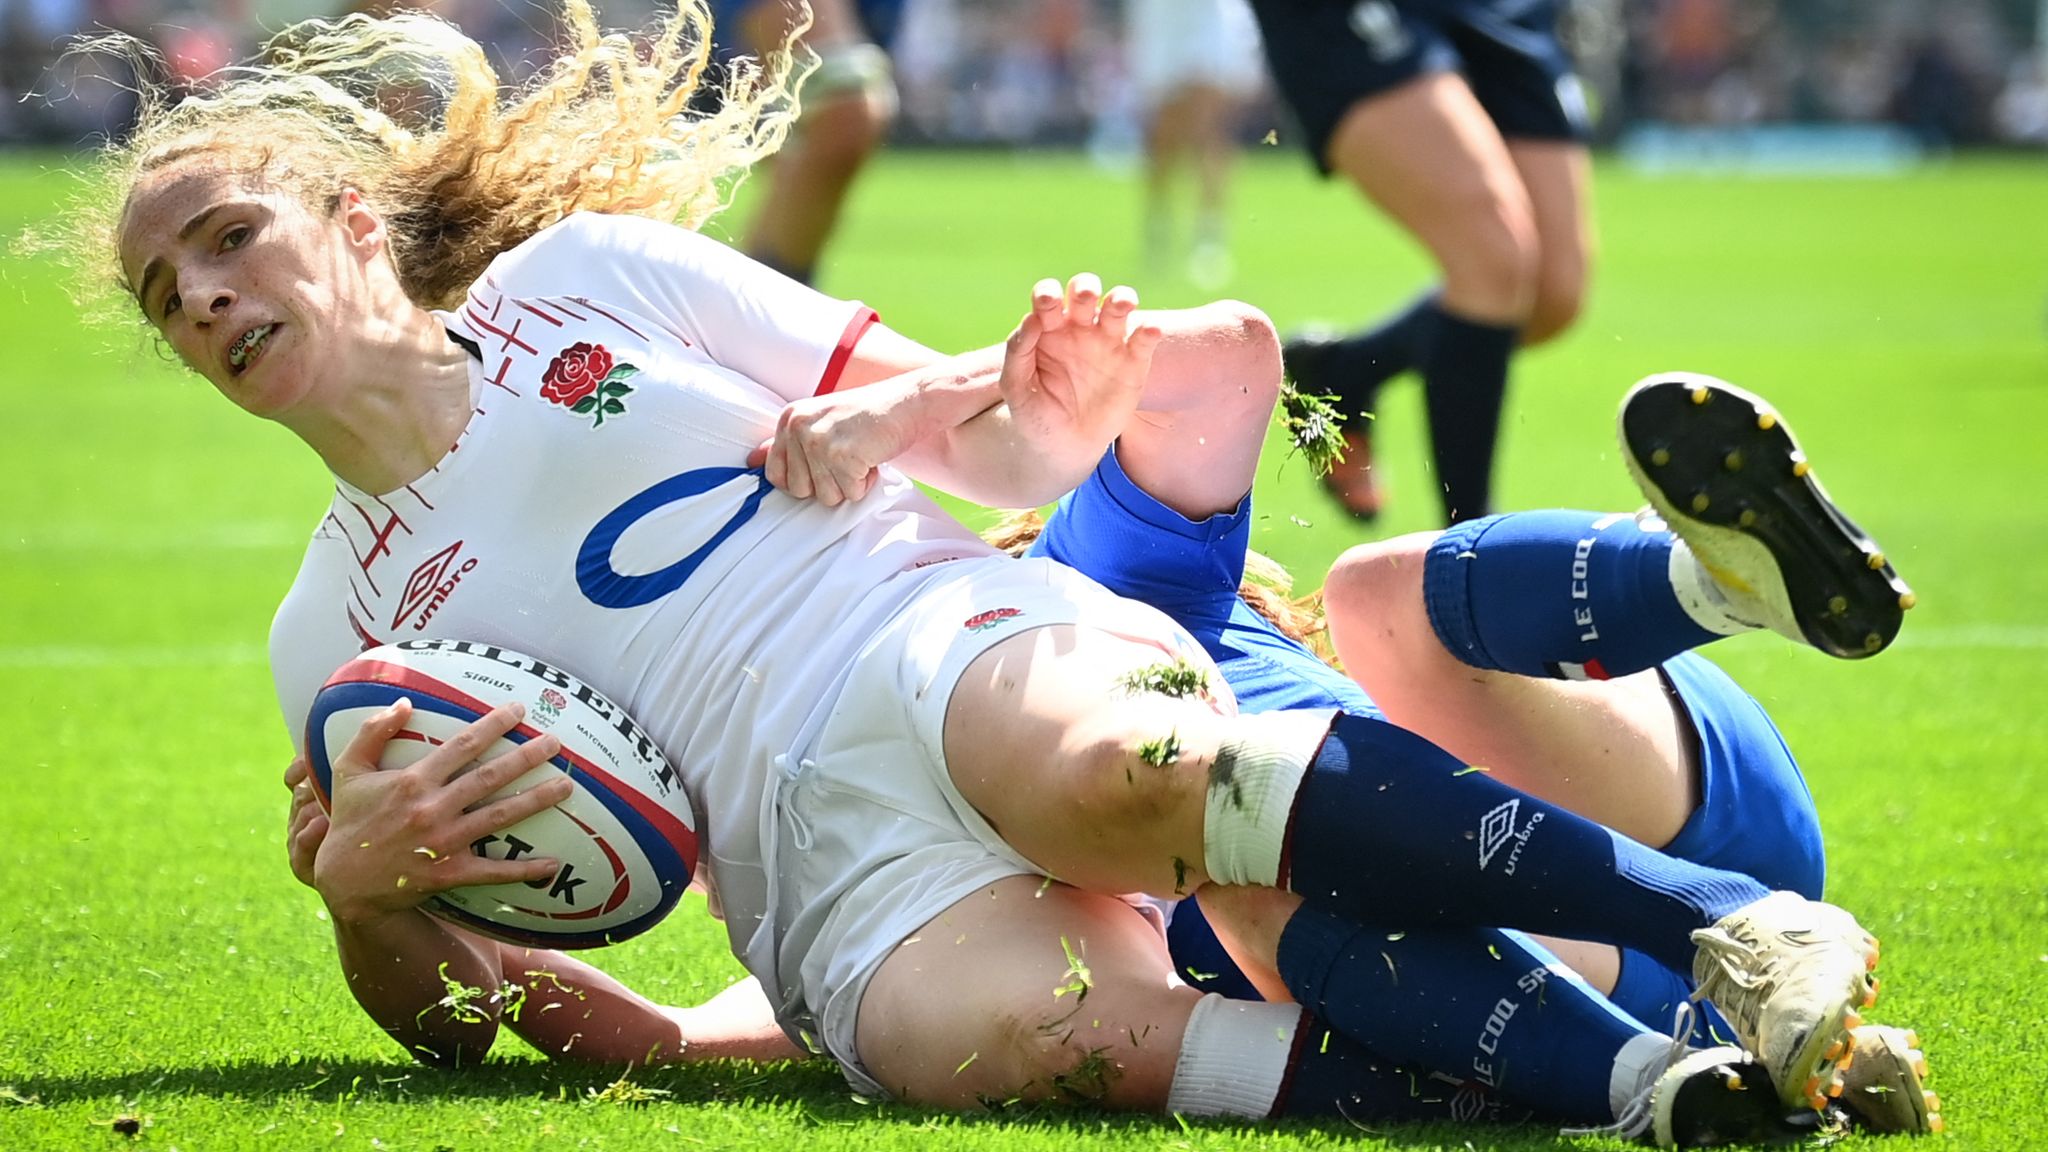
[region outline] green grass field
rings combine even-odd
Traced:
[[[9,255],[0,282],[5,412],[0,425],[0,724],[7,734],[0,840],[0,1151],[125,1147],[111,1121],[138,1117],[140,1146],[183,1149],[900,1148],[1546,1147],[1549,1132],[1192,1123],[1067,1111],[959,1118],[855,1100],[827,1066],[710,1068],[632,1074],[664,1095],[637,1109],[593,1095],[613,1074],[545,1063],[508,1037],[492,1066],[456,1077],[414,1067],[358,1013],[339,980],[320,906],[284,869],[280,775],[289,754],[263,659],[267,623],[331,488],[290,435],[239,417],[203,384],[179,377],[134,331],[82,328],[51,265]],[[2048,691],[2048,464],[2048,165],[1985,160],[1876,181],[1645,179],[1609,166],[1597,180],[1602,252],[1592,306],[1573,334],[1519,362],[1498,491],[1503,506],[1635,506],[1611,438],[1613,402],[1641,374],[1677,366],[1712,371],[1766,393],[1790,416],[1831,488],[1881,540],[1921,596],[1898,647],[1869,664],[1841,664],[1764,636],[1723,643],[1713,653],[1770,708],[1805,765],[1829,834],[1832,895],[1885,937],[1885,991],[1874,1017],[1916,1025],[1934,1061],[1955,1148],[2037,1148],[2048,1141]],[[989,342],[1008,331],[1034,278],[1088,268],[1138,284],[1153,305],[1195,302],[1193,287],[1139,278],[1136,184],[1070,159],[894,155],[860,187],[823,287],[868,300],[897,328],[945,348]],[[1316,184],[1292,157],[1268,154],[1241,173],[1233,293],[1266,308],[1283,327],[1377,315],[1421,286],[1426,263],[1343,189]],[[654,932],[600,959],[656,998],[690,1003],[736,978],[720,932],[693,902]],[[1295,568],[1307,588],[1358,531],[1321,501],[1302,465],[1274,455],[1262,471],[1260,546]],[[1389,391],[1378,438],[1396,503],[1379,531],[1423,529],[1433,520],[1416,388]],[[0,233],[47,216],[67,185],[51,159],[11,157],[0,168]]]

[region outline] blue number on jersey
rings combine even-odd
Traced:
[[[577,580],[582,593],[591,601],[606,608],[625,609],[646,605],[678,589],[712,552],[755,514],[763,497],[771,488],[760,468],[718,467],[691,470],[658,483],[627,500],[595,525],[582,544],[577,557]],[[612,551],[622,535],[640,519],[669,504],[710,491],[744,475],[753,475],[758,483],[732,517],[713,536],[691,554],[658,571],[636,576],[623,575],[611,566]]]

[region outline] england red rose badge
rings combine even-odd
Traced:
[[[626,381],[640,371],[633,365],[615,362],[611,352],[602,345],[579,342],[557,354],[543,375],[541,394],[543,400],[558,405],[579,416],[594,416],[592,427],[601,426],[607,416],[623,416],[627,411],[623,398],[635,391]]]

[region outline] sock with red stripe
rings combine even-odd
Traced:
[[[1674,569],[1688,575],[1696,566],[1677,538],[1655,521],[1648,531],[1629,515],[1547,510],[1496,515],[1454,526],[1439,537],[1427,551],[1423,580],[1425,604],[1433,627],[1447,650],[1470,666],[1536,677],[1603,680],[1647,669],[1725,634],[1698,623],[1674,586]]]

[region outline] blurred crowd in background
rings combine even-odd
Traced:
[[[1602,141],[1620,140],[1633,130],[1805,125],[1883,126],[1922,149],[2048,145],[2048,0],[1565,0],[1565,32],[1592,95]],[[907,0],[891,44],[904,112],[895,126],[899,143],[1084,145],[1109,152],[1135,150],[1143,114],[1128,62],[1124,0]],[[400,6],[396,0],[218,0],[0,0],[0,142],[72,145],[121,128],[130,111],[120,81],[107,60],[62,56],[73,35],[101,26],[134,33],[155,42],[175,71],[194,80],[252,51],[269,33],[305,18]],[[544,64],[553,35],[549,5],[527,0],[436,0],[415,5],[451,18],[493,49],[509,77]],[[607,25],[637,27],[657,11],[655,0],[597,0]],[[1285,119],[1269,96],[1243,118],[1245,137],[1256,140]]]

